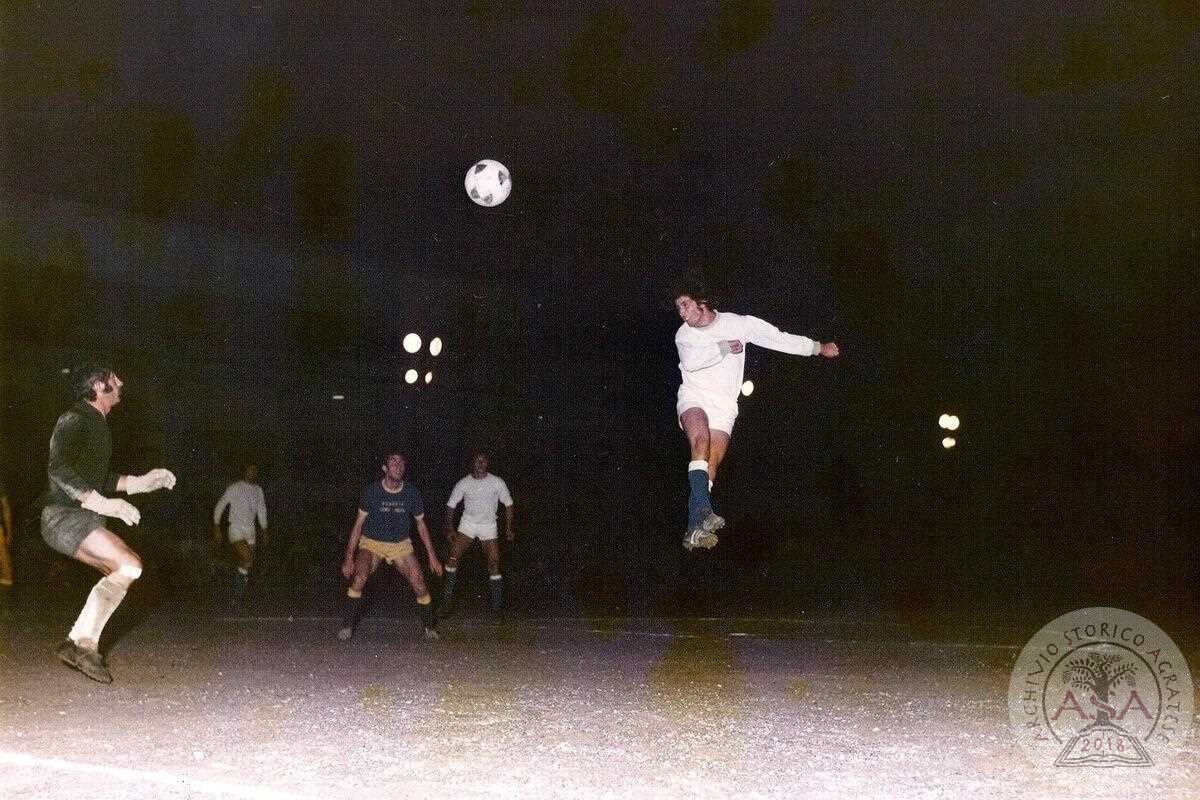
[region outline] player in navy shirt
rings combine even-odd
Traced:
[[[357,516],[351,532],[341,570],[343,576],[351,582],[347,592],[347,604],[338,638],[344,641],[351,638],[361,610],[363,589],[368,579],[383,560],[391,563],[409,582],[415,594],[426,638],[436,639],[435,621],[431,597],[410,540],[414,521],[429,558],[430,570],[441,577],[443,569],[436,555],[424,517],[423,501],[415,486],[404,480],[406,461],[402,453],[388,453],[382,465],[383,478],[366,486],[360,497]]]

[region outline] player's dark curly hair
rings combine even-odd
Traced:
[[[711,291],[702,278],[696,275],[688,274],[678,279],[672,288],[671,300],[673,301],[683,296],[688,296],[697,303],[712,307],[713,297]]]
[[[75,367],[70,374],[69,381],[72,395],[75,400],[94,401],[98,398],[92,386],[96,382],[107,383],[114,373],[112,368],[108,365],[95,362],[88,362]]]

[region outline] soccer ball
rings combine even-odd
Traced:
[[[508,169],[498,161],[485,159],[473,165],[467,172],[464,183],[467,194],[476,204],[487,207],[498,205],[504,201],[510,193],[512,185]]]

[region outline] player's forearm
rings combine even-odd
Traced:
[[[506,531],[510,533],[513,529],[514,513],[514,507],[510,505],[505,507],[505,513]]]
[[[810,356],[819,355],[821,347],[821,343],[809,337],[787,333],[766,322],[756,319],[752,327],[747,341],[758,346],[793,355]]]
[[[427,552],[430,563],[432,564],[438,561],[429,531],[428,527],[423,520],[419,520],[417,525],[418,533]]]
[[[820,342],[805,336],[791,334],[780,331],[776,335],[768,337],[751,339],[750,342],[759,346],[788,354],[804,356],[814,356],[819,354],[821,346]]]
[[[355,553],[362,535],[362,524],[356,523],[352,529],[347,545],[344,559],[349,560],[353,559]]]

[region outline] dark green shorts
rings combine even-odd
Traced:
[[[52,505],[44,507],[41,516],[41,531],[43,539],[51,548],[64,555],[73,556],[82,542],[91,532],[105,527],[104,519],[96,513],[78,507]]]

